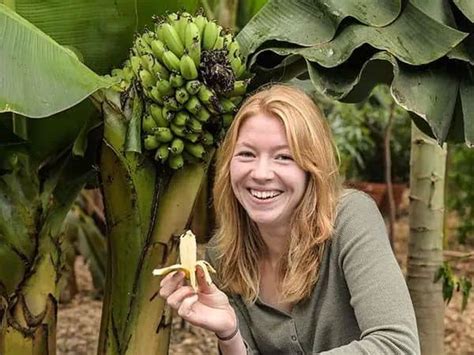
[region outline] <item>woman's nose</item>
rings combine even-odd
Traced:
[[[257,159],[252,169],[251,173],[251,177],[256,180],[269,180],[273,178],[274,173],[271,162],[267,159]]]

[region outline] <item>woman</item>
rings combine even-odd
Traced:
[[[195,294],[191,287],[185,285],[182,273],[168,275],[161,282],[160,294],[179,315],[193,324],[215,332],[219,340],[219,349],[224,354],[416,354],[420,352],[414,311],[404,279],[389,244],[384,223],[374,202],[364,194],[353,190],[345,191],[340,188],[337,165],[330,132],[320,111],[308,96],[298,89],[283,85],[273,85],[251,96],[240,109],[218,153],[214,191],[214,199],[218,228],[208,247],[208,259],[217,270],[216,284],[206,285],[202,271],[198,270],[199,291]]]

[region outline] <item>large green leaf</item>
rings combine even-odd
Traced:
[[[310,78],[318,90],[336,99],[351,102],[361,101],[367,97],[374,86],[380,83],[391,84],[391,92],[399,104],[416,115],[415,121],[419,127],[440,141],[464,139],[468,145],[472,144],[474,129],[471,100],[467,99],[472,92],[470,82],[474,60],[474,25],[469,19],[470,4],[457,2],[458,8],[450,2],[439,0],[427,1],[419,0],[408,0],[390,22],[383,22],[387,17],[376,12],[385,6],[374,6],[375,21],[361,21],[355,8],[345,14],[344,22],[333,21],[327,16],[321,17],[321,1],[315,1],[311,4],[303,0],[284,3],[278,0],[270,0],[241,32],[238,37],[253,72],[257,74],[251,86],[256,87],[266,82],[289,80],[293,76],[303,79]],[[358,1],[342,0],[337,3],[342,9]],[[297,13],[298,20],[291,23],[282,20],[286,15],[294,19]],[[271,26],[278,21],[282,21],[282,27]]]
[[[310,46],[330,41],[334,36],[339,25],[344,18],[348,16],[354,17],[363,23],[375,26],[384,26],[396,19],[400,12],[401,0],[348,0],[344,1],[336,0],[318,1],[300,0],[274,0],[268,2],[260,11],[244,28],[239,34],[237,38],[244,54],[251,53],[260,46],[263,42],[271,40],[278,40],[305,46]]]
[[[408,3],[404,10],[397,19],[387,26],[381,27],[368,26],[357,23],[351,23],[342,29],[340,33],[330,41],[325,43],[319,42],[309,47],[298,48],[293,45],[289,48],[267,48],[282,56],[293,54],[298,54],[325,67],[335,67],[346,61],[356,49],[364,44],[368,44],[374,48],[388,51],[404,62],[416,65],[425,64],[438,59],[446,54],[461,42],[468,34],[444,25],[427,15],[416,7]],[[287,41],[295,44],[295,37]],[[257,57],[261,52],[260,51],[256,53]],[[247,29],[241,32],[247,33]],[[418,34],[413,37],[413,33]]]
[[[238,8],[237,25],[239,29],[244,27],[251,19],[267,2],[267,0],[240,0],[238,4]]]
[[[474,2],[471,0],[453,0],[454,3],[465,16],[472,22],[474,22]]]
[[[198,0],[92,0],[70,1],[44,0],[15,0],[15,11],[62,45],[66,45],[76,48],[82,55],[87,66],[99,74],[106,74],[115,66],[119,65],[126,57],[135,33],[152,24],[152,16],[180,10],[185,9],[191,12],[195,11],[199,2]]]
[[[63,48],[41,31],[13,11],[3,5],[0,5],[0,56],[0,72],[2,76],[0,83],[0,112],[13,112],[31,117],[45,117],[64,110],[75,105],[97,90],[111,85],[112,81],[101,77],[94,73],[78,60],[70,51]]]

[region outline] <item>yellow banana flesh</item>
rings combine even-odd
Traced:
[[[215,269],[205,260],[197,260],[197,249],[195,236],[190,229],[185,234],[181,235],[180,240],[179,249],[180,259],[181,263],[167,267],[153,270],[153,275],[158,276],[163,276],[173,271],[179,270],[184,272],[186,278],[190,280],[190,284],[195,291],[197,290],[196,271],[196,267],[200,267],[204,273],[205,279],[208,285],[212,284],[212,279],[209,272],[216,273]]]

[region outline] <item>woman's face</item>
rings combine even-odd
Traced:
[[[231,162],[230,169],[231,182],[234,194],[249,216],[259,227],[274,228],[284,227],[288,228],[291,218],[305,191],[307,178],[305,173],[296,163],[293,159],[290,151],[284,127],[281,121],[274,117],[260,114],[246,119],[241,126]]]

